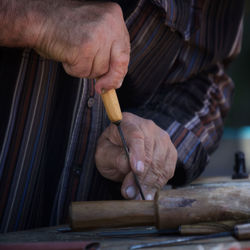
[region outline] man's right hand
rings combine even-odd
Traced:
[[[28,46],[33,48],[44,57],[62,62],[63,66],[67,73],[75,77],[98,78],[96,85],[96,89],[100,94],[102,89],[119,88],[127,71],[130,52],[130,41],[129,36],[120,6],[116,3],[80,2],[76,1],[48,0],[40,0],[36,1],[30,0],[22,1],[25,15],[18,19],[18,14],[12,34],[19,27],[24,28],[23,33],[27,34],[30,41],[27,42]],[[0,2],[6,2],[4,6],[8,6],[7,0],[0,0]],[[12,41],[11,47],[15,46]],[[1,44],[7,47],[8,44]],[[19,22],[24,22],[18,26]],[[20,1],[16,0],[18,5]],[[13,15],[10,16],[13,21]],[[16,2],[13,0],[9,2]]]

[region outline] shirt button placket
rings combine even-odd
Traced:
[[[87,104],[88,108],[92,108],[95,102],[94,98],[92,97],[90,97],[87,102]]]

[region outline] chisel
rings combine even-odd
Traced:
[[[117,126],[126,155],[127,156],[128,162],[130,165],[129,157],[129,153],[128,149],[122,130],[120,125],[122,120],[122,115],[119,103],[115,89],[112,89],[107,91],[103,90],[101,95],[107,115],[110,121]],[[145,198],[142,189],[135,173],[132,171],[137,187],[143,200],[145,200]]]
[[[131,246],[129,249],[132,250],[137,249],[148,248],[164,246],[175,245],[180,245],[180,244],[192,241],[208,239],[213,238],[225,237],[230,236],[234,236],[236,239],[241,240],[245,240],[250,239],[250,225],[248,222],[247,224],[235,225],[232,231],[226,232],[222,232],[214,234],[202,235],[185,237],[174,239],[170,239],[163,241],[159,241],[143,243]]]

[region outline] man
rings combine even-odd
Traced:
[[[162,1],[155,0],[123,1],[111,2],[56,0],[0,0],[0,43],[2,47],[0,57],[0,98],[1,102],[0,147],[0,199],[1,232],[64,223],[67,218],[68,206],[72,200],[119,199],[119,192],[125,199],[140,199],[132,173],[137,175],[147,199],[153,199],[155,192],[166,184],[181,185],[188,183],[200,175],[204,168],[210,155],[217,146],[223,130],[223,120],[230,106],[233,83],[224,72],[224,64],[239,52],[240,47],[243,1],[168,0]],[[130,152],[130,164],[127,159],[116,127],[109,123],[99,95],[103,89],[119,88],[118,95],[124,113],[122,126]]]

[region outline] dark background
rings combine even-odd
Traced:
[[[228,73],[233,79],[235,83],[236,88],[235,89],[235,93],[233,105],[229,116],[226,121],[226,125],[232,127],[238,127],[250,125],[250,96],[249,98],[250,92],[250,57],[250,1],[246,0],[245,8],[244,25],[243,42],[242,46],[242,50],[240,54],[232,64],[230,65]]]
[[[245,3],[244,27],[242,49],[240,54],[229,67],[227,72],[232,78],[235,84],[235,91],[231,110],[225,122],[225,129],[222,140],[218,149],[213,155],[210,160],[210,162],[203,175],[206,176],[231,175],[233,171],[234,161],[234,155],[236,151],[242,151],[245,153],[247,170],[250,172],[250,1],[246,0]]]

